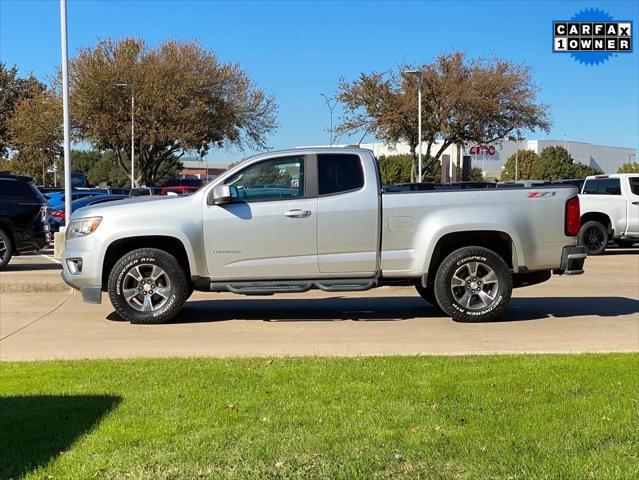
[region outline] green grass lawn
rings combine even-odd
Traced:
[[[530,479],[553,478],[636,479],[639,475],[639,355],[585,355],[254,359],[189,359],[0,363],[0,478],[94,479],[307,478],[429,478],[499,478]]]

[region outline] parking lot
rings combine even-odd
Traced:
[[[341,293],[314,292],[298,295],[276,295],[268,297],[247,297],[228,294],[195,293],[175,321],[170,325],[140,326],[121,321],[114,312],[105,294],[101,306],[82,303],[79,293],[69,290],[59,279],[59,265],[42,255],[18,257],[0,275],[0,358],[4,360],[76,358],[184,356],[357,355],[410,354],[479,354],[505,352],[605,352],[639,351],[639,250],[618,250],[588,259],[584,276],[554,277],[544,284],[515,290],[511,304],[501,322],[463,325],[441,316],[436,309],[425,303],[412,288],[384,288],[367,292]]]

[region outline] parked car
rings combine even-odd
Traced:
[[[586,178],[580,197],[582,207],[580,239],[581,243],[586,246],[589,255],[598,255],[604,252],[612,240],[620,246],[631,246],[639,241],[639,174],[612,174],[591,176]]]
[[[159,195],[170,195],[168,194],[177,195],[187,195],[197,191],[199,187],[182,185],[180,186],[170,186],[162,187],[161,191],[160,191]]]
[[[505,311],[513,288],[547,281],[553,273],[582,274],[586,248],[576,245],[579,231],[579,198],[575,187],[554,186],[534,189],[381,192],[376,160],[371,151],[357,148],[317,148],[272,152],[248,159],[190,196],[161,197],[90,206],[74,213],[68,227],[63,262],[63,279],[91,303],[99,303],[105,290],[119,316],[134,323],[163,323],[175,317],[193,290],[255,295],[301,292],[316,288],[328,291],[362,291],[389,284],[414,285],[421,296],[457,321],[474,322],[495,319]],[[296,193],[284,198],[271,197],[273,180]],[[242,190],[251,189],[250,198],[243,199]]]
[[[35,186],[31,177],[18,176],[4,173],[0,173],[0,269],[6,266],[12,256],[37,251],[45,247],[49,241],[49,228],[46,216],[46,200]]]
[[[64,187],[47,187],[37,186],[38,190],[44,195],[51,193],[57,193],[62,192],[64,191]]]
[[[88,196],[72,201],[72,213],[78,209],[86,206],[130,198],[128,195],[112,195],[107,194],[103,195]],[[48,207],[49,222],[51,234],[59,231],[60,227],[65,226],[65,212],[64,208],[60,209],[55,209]]]
[[[64,191],[60,192],[55,192],[44,194],[50,208],[57,210],[65,208],[65,195]],[[106,195],[107,193],[103,191],[95,190],[77,190],[73,189],[72,192],[72,201],[82,198],[92,197],[98,195]]]
[[[161,194],[163,188],[159,187],[137,187],[139,188],[132,189],[129,194],[132,196],[146,196],[157,195]]]

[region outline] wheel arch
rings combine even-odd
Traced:
[[[590,221],[596,221],[600,223],[607,228],[612,228],[612,222],[610,218],[606,213],[600,212],[588,212],[581,215],[581,224],[582,226],[586,223]]]
[[[448,233],[439,238],[433,249],[426,273],[426,283],[431,284],[434,280],[438,267],[447,256],[454,251],[460,248],[473,246],[486,248],[495,252],[503,258],[509,268],[513,269],[516,265],[516,251],[512,237],[508,233],[497,230],[473,230],[469,231],[461,231]]]
[[[174,256],[185,271],[186,278],[190,281],[191,275],[191,263],[187,251],[183,242],[178,238],[166,235],[154,235],[150,236],[138,236],[119,239],[112,242],[107,248],[105,252],[101,275],[101,280],[102,290],[106,292],[110,271],[120,258],[131,251],[141,248],[156,248],[167,252]]]

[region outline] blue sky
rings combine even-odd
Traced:
[[[140,36],[153,45],[170,38],[197,39],[207,48],[214,50],[222,61],[239,63],[259,86],[277,98],[279,128],[269,141],[273,148],[328,143],[329,114],[319,93],[334,94],[339,78],[354,79],[360,72],[381,71],[406,63],[428,62],[438,55],[455,49],[466,51],[470,57],[495,55],[532,65],[534,81],[541,87],[540,100],[551,105],[553,128],[550,134],[529,134],[530,138],[563,139],[564,130],[569,140],[638,148],[639,141],[639,65],[636,39],[633,53],[621,55],[597,66],[582,65],[566,54],[552,54],[551,49],[552,20],[567,19],[586,7],[602,8],[618,20],[633,20],[635,37],[639,23],[639,2],[544,2],[540,1],[498,2],[398,2],[292,2],[134,1],[68,1],[70,56],[79,47],[94,45],[99,39]],[[43,1],[0,0],[0,58],[10,65],[16,64],[23,74],[32,73],[42,79],[50,77],[60,62],[59,5],[57,0]],[[211,156],[214,162],[246,156],[252,152],[214,151]]]

